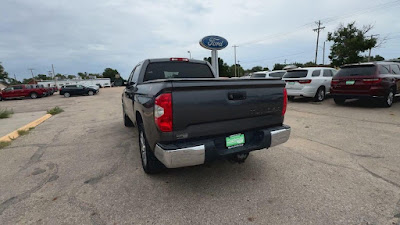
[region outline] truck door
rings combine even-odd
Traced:
[[[124,104],[125,112],[129,117],[132,121],[136,121],[134,110],[134,101],[135,93],[137,89],[137,83],[139,75],[141,70],[142,64],[138,64],[133,70],[128,80],[128,82],[123,94],[124,98],[123,102]]]

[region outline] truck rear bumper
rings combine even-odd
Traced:
[[[286,142],[289,138],[291,130],[290,126],[282,126],[266,129],[256,130],[244,132],[246,139],[245,145],[230,149],[228,149],[225,145],[224,141],[226,136],[220,136],[218,137],[192,141],[164,144],[157,144],[154,151],[156,157],[168,168],[174,168],[198,165],[203,164],[207,161],[219,158],[222,158],[229,155],[241,153],[247,153],[251,151],[269,148]]]

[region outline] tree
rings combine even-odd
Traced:
[[[58,79],[58,80],[67,79],[67,77],[66,76],[59,73],[57,73],[54,77]]]
[[[88,79],[88,77],[87,72],[81,73],[83,72],[79,72],[78,75],[81,79]]]
[[[345,27],[341,24],[338,29],[332,33],[328,31],[328,41],[333,41],[333,45],[331,47],[331,52],[329,56],[334,66],[340,66],[344,64],[355,63],[362,61],[362,56],[361,58],[360,53],[364,52],[369,49],[375,47],[377,43],[377,39],[373,37],[369,37],[365,34],[368,32],[374,27],[370,25],[365,26],[361,29],[359,29],[355,26],[355,22],[352,22]]]
[[[33,78],[29,78],[27,79],[23,79],[22,83],[25,84],[27,84],[31,82],[32,80],[33,82]]]
[[[218,58],[219,75],[221,77],[230,77],[234,76],[231,72],[231,71],[228,65],[220,58]],[[211,57],[207,57],[209,58],[204,58],[204,61],[208,61],[211,65]]]
[[[255,72],[262,71],[263,70],[262,66],[256,66],[251,69],[250,70],[251,72]]]
[[[384,61],[385,59],[385,58],[379,55],[374,55],[376,56],[371,56],[370,59],[371,63],[373,61]],[[362,62],[368,62],[368,56],[364,56],[362,60]]]
[[[48,75],[42,74],[37,74],[39,75],[35,76],[35,79],[40,80],[50,80],[53,78],[46,76]]]
[[[67,79],[75,79],[77,77],[74,75],[67,75]]]
[[[8,73],[3,69],[5,68],[1,65],[1,61],[0,63],[0,79],[8,78]]]
[[[103,76],[101,74],[97,73],[89,73],[88,76],[91,77],[102,78]]]
[[[119,75],[119,72],[115,69],[110,68],[106,68],[102,74],[104,78],[110,78],[111,82],[114,82],[116,78],[117,75]]]
[[[288,65],[286,64],[284,64],[276,63],[273,68],[273,70],[281,70],[286,66]]]
[[[298,67],[311,67],[316,66],[318,65],[314,63],[316,62],[310,61],[305,63],[301,66]]]

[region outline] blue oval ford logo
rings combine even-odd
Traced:
[[[199,43],[201,46],[207,49],[212,50],[220,50],[228,46],[228,42],[225,38],[218,36],[213,35],[211,36],[207,36],[201,39]]]

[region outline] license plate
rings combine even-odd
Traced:
[[[354,85],[355,83],[355,81],[346,81],[346,85]]]
[[[226,137],[226,145],[228,149],[236,147],[243,146],[245,142],[245,139],[244,134],[235,134],[228,137]]]
[[[289,82],[288,81],[289,85],[294,85],[296,83],[294,82]]]

